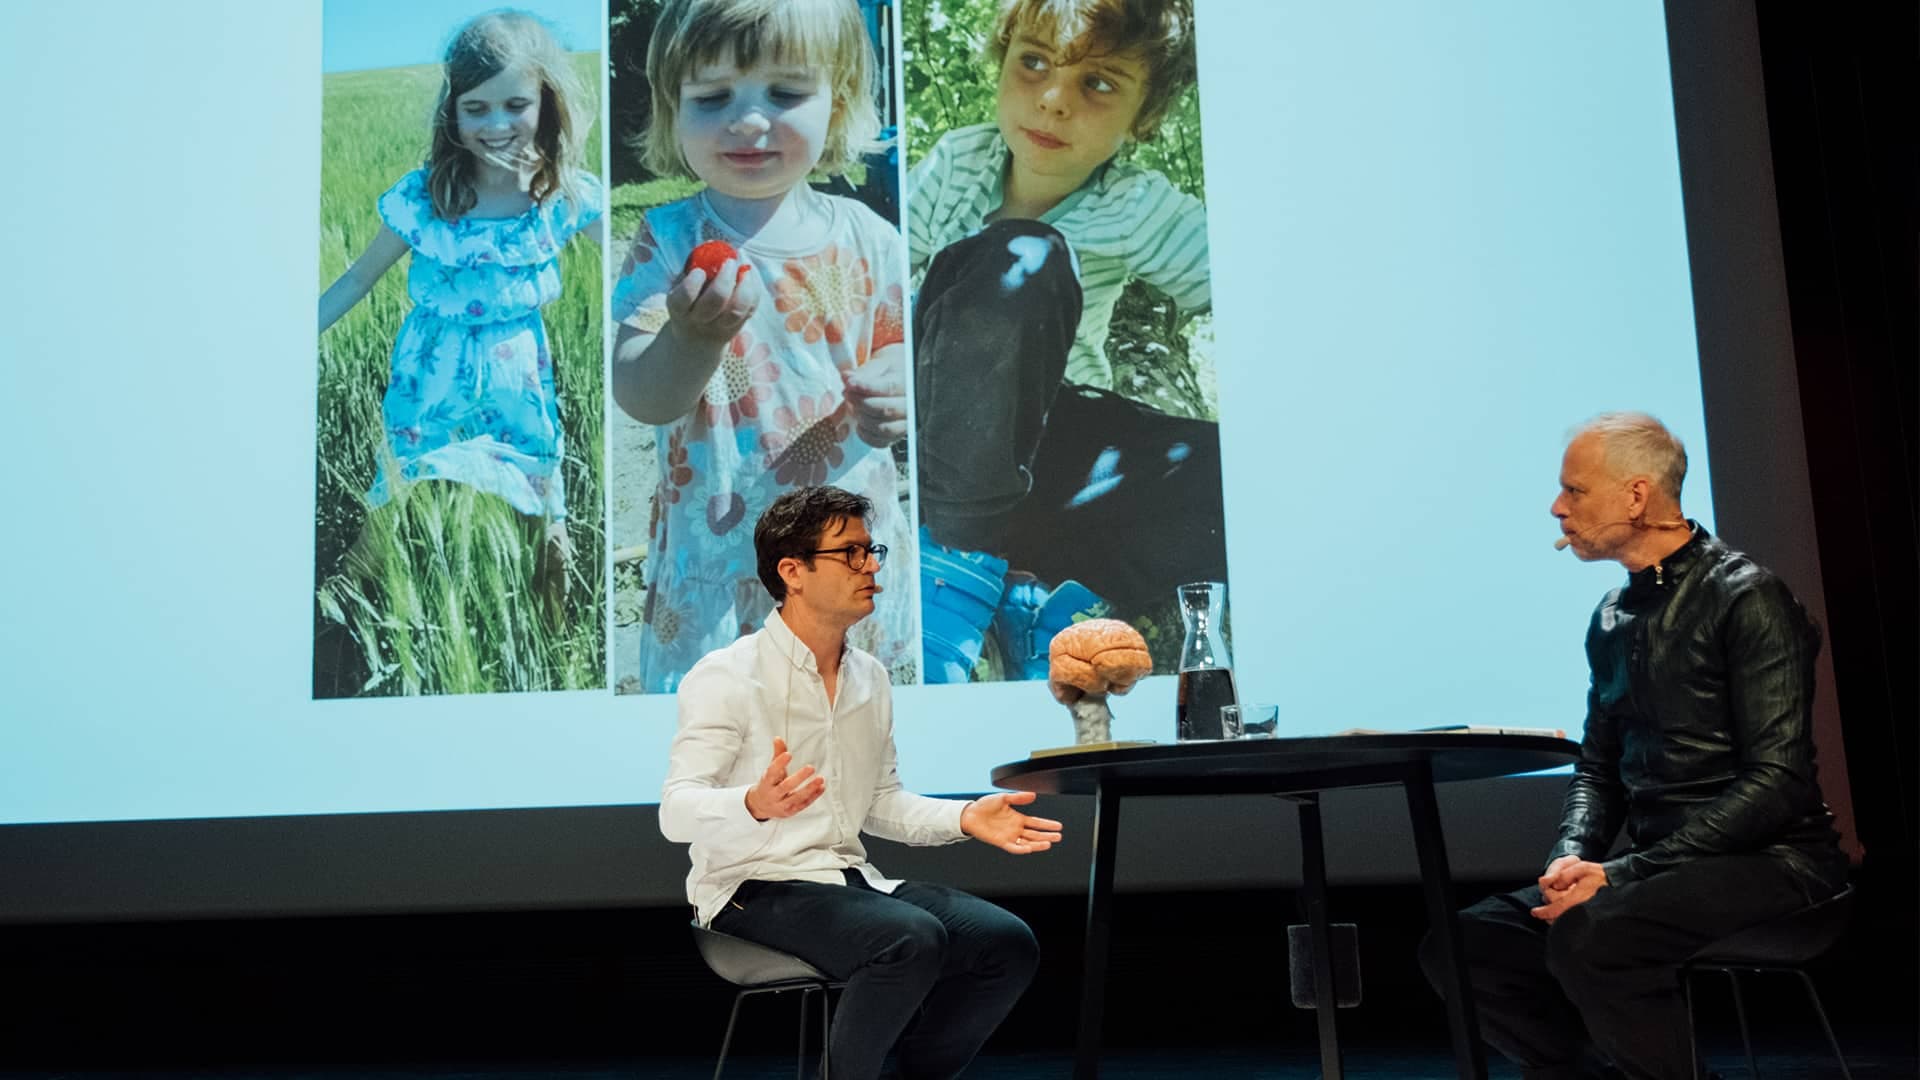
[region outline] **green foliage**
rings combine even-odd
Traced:
[[[567,529],[575,551],[570,594],[556,618],[529,595],[536,549],[524,518],[498,499],[449,482],[412,485],[387,506],[369,513],[363,499],[386,449],[381,413],[393,342],[407,309],[404,259],[319,341],[315,559],[316,697],[535,690],[604,685],[603,495],[601,253],[583,237],[562,254],[563,296],[543,310],[552,352],[567,456],[562,466],[571,514]],[[379,228],[376,198],[425,157],[430,112],[441,77],[436,65],[327,75],[323,87],[319,286],[324,289],[364,250]],[[599,54],[579,54],[575,59],[586,87],[599,86]],[[599,172],[598,124],[587,136],[589,171]],[[358,573],[344,565],[364,522]]]
[[[1205,182],[1198,96],[1197,88],[1191,88],[1175,102],[1151,140],[1131,143],[1121,156],[1144,168],[1160,172],[1184,193],[1205,201]]]
[[[701,190],[705,186],[696,180],[669,177],[620,185],[610,193],[609,224],[609,245],[614,255],[612,272],[617,272],[619,263],[625,256],[626,250],[646,211],[665,204],[689,197]]]
[[[996,7],[995,0],[928,0],[901,6],[906,115],[906,150],[909,167],[916,163],[944,132],[960,127],[994,121],[997,71],[987,51]]]
[[[587,592],[581,604],[569,600],[557,621],[533,585],[539,531],[501,500],[459,483],[415,484],[368,518],[364,565],[322,579],[316,595],[321,626],[315,687],[317,696],[377,695],[597,688],[603,685],[601,627],[578,619],[579,611],[599,609],[600,589],[576,561],[572,587]]]
[[[609,187],[640,183],[656,178],[644,165],[633,141],[645,127],[649,113],[651,92],[645,73],[646,52],[663,0],[610,0],[606,69],[609,92],[609,117],[612,142],[608,174]]]

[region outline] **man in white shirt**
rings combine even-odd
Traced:
[[[877,1078],[890,1048],[902,1078],[956,1077],[1020,997],[1037,964],[1037,944],[1024,922],[995,905],[942,885],[888,880],[867,861],[859,833],[925,846],[975,838],[1017,855],[1043,851],[1060,839],[1061,824],[1020,812],[1032,793],[993,794],[968,802],[927,798],[902,790],[896,767],[888,673],[875,658],[846,644],[847,629],[873,611],[886,547],[872,543],[866,520],[873,508],[866,498],[833,487],[807,487],[783,495],[761,516],[754,530],[758,575],[778,604],[761,629],[703,657],[679,684],[679,723],[661,803],[661,826],[668,839],[692,845],[688,895],[704,925],[793,954],[846,984],[829,1036],[832,1071],[841,1080]]]

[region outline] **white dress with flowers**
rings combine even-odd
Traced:
[[[883,348],[904,349],[904,249],[898,230],[857,201],[821,195],[831,216],[828,242],[810,250],[782,250],[742,238],[711,214],[703,197],[695,196],[646,213],[613,293],[613,317],[636,330],[654,334],[666,323],[665,295],[697,244],[722,239],[743,252],[758,275],[764,296],[730,345],[693,411],[655,430],[660,475],[653,502],[639,676],[644,692],[671,692],[696,659],[758,628],[773,604],[757,574],[752,532],[759,515],[779,494],[809,484],[833,484],[872,500],[871,534],[890,549],[874,614],[851,628],[849,642],[882,660],[896,683],[917,681],[918,647],[914,536],[899,502],[901,493],[892,453],[861,441],[845,395],[845,377]]]
[[[423,169],[404,177],[377,200],[381,220],[410,246],[408,293],[413,305],[396,338],[382,411],[393,463],[405,479],[450,479],[499,496],[523,514],[561,519],[567,515],[560,465],[564,451],[551,355],[540,309],[562,293],[558,256],[571,236],[600,217],[605,200],[599,180],[589,174],[578,174],[579,208],[556,196],[513,218],[465,218],[451,223],[436,216]],[[367,498],[370,506],[389,500],[392,484],[384,464]]]

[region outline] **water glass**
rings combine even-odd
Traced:
[[[1220,707],[1224,738],[1270,738],[1276,736],[1279,706],[1267,704],[1241,704]]]

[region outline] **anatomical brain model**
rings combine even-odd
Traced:
[[[1143,637],[1127,623],[1111,619],[1091,619],[1071,625],[1054,636],[1049,648],[1049,687],[1055,699],[1068,706],[1075,723],[1076,743],[1083,744],[1110,741],[1111,714],[1107,702],[1108,694],[1126,694],[1137,681],[1152,672],[1152,661]]]

